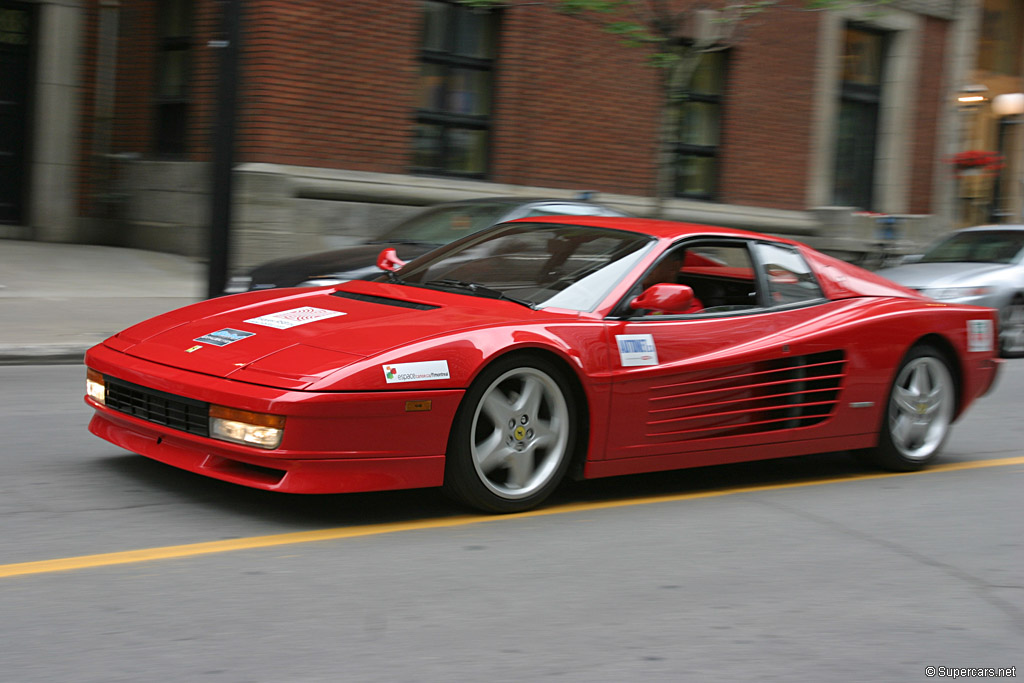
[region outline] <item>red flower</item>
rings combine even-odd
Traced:
[[[957,154],[948,160],[954,167],[958,173],[971,170],[994,172],[997,171],[1003,167],[1003,159],[1002,155],[996,152],[977,150],[967,150]]]

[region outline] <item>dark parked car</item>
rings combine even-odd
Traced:
[[[348,280],[371,279],[381,274],[375,262],[383,248],[394,246],[403,260],[409,260],[464,236],[498,223],[520,218],[553,215],[629,216],[628,214],[586,200],[528,199],[513,196],[462,201],[435,205],[398,224],[377,238],[346,248],[274,260],[255,267],[248,274],[231,278],[225,293],[295,286],[311,286],[337,284]]]

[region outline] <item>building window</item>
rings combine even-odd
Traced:
[[[848,25],[844,33],[844,50],[841,63],[841,89],[835,163],[835,181],[833,204],[873,211],[873,185],[883,73],[887,41],[884,33]]]
[[[444,1],[430,0],[423,2],[424,16],[417,98],[415,141],[412,166],[415,172],[482,178],[487,174],[491,131],[491,105],[498,18],[496,12],[487,12]]]
[[[1020,76],[1022,60],[1024,56],[1024,4],[1018,0],[985,0],[984,4],[977,62],[978,68],[993,73],[1012,76]]]
[[[189,108],[189,94],[187,86],[190,75],[192,40],[192,0],[161,0],[158,10],[157,22],[157,64],[155,110],[155,151],[160,155],[180,156],[186,153],[186,137]]]
[[[674,192],[675,196],[698,199],[711,199],[715,196],[718,176],[718,150],[720,143],[722,99],[725,76],[726,52],[719,51],[701,54],[684,100],[674,108],[676,137],[674,152],[675,187]]]

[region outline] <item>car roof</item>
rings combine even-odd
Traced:
[[[690,236],[735,237],[747,239],[764,239],[787,244],[798,244],[789,239],[738,229],[700,224],[647,218],[591,216],[565,216],[522,218],[511,222],[542,222],[605,228],[622,230],[650,235],[660,239],[671,239]]]
[[[1024,231],[1024,224],[989,224],[987,225],[972,226],[958,230],[957,232],[993,231]]]
[[[525,204],[548,203],[587,205],[603,206],[599,202],[574,198],[538,197],[495,196],[497,197],[486,197],[458,200],[429,205],[423,208],[433,208],[443,206],[454,206],[480,204],[501,204],[516,205]]]

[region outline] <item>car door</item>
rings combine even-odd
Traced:
[[[701,464],[700,454],[727,449],[744,449],[796,439],[807,440],[826,433],[827,423],[836,410],[843,383],[845,349],[804,347],[796,330],[805,329],[831,309],[809,266],[795,247],[766,241],[717,239],[685,242],[676,248],[687,250],[676,283],[690,285],[701,305],[699,312],[677,315],[628,312],[628,301],[616,310],[620,319],[609,321],[613,387],[605,455],[609,459],[649,459],[650,463],[635,470],[657,469],[658,458],[680,465]],[[748,452],[742,459],[758,457]]]

